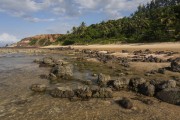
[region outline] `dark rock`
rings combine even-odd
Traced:
[[[138,91],[143,94],[147,96],[153,96],[155,93],[155,86],[147,82],[148,83],[144,83],[140,85],[139,84],[139,88]]]
[[[128,53],[128,50],[122,50],[122,53]]]
[[[158,92],[156,96],[157,96],[157,98],[165,102],[167,102],[171,104],[180,105],[180,89],[178,88],[168,88],[163,90],[159,92]]]
[[[159,68],[157,72],[161,74],[165,74],[165,69],[163,68]]]
[[[174,60],[171,62],[171,70],[174,72],[180,72],[180,61]]]
[[[33,84],[30,88],[32,91],[37,92],[45,92],[47,88],[47,86],[42,84]]]
[[[130,109],[133,107],[133,104],[130,99],[126,98],[123,98],[123,99],[119,101],[119,103],[123,108]]]

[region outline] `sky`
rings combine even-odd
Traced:
[[[145,4],[150,0],[0,0],[0,46],[5,46],[3,45],[14,43],[21,40],[23,38],[40,34],[64,34],[74,26],[78,26],[83,21],[88,25],[94,24],[99,22],[104,21],[121,18],[125,16],[128,16],[135,11],[140,4]]]

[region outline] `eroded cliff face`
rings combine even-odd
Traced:
[[[49,45],[54,42],[55,42],[57,38],[61,36],[63,34],[44,34],[40,35],[37,35],[32,37],[28,37],[23,39],[19,42],[18,41],[15,45],[14,43],[14,47],[34,47],[45,46]]]

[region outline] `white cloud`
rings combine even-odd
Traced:
[[[9,33],[3,33],[1,34],[0,35],[0,46],[3,46],[7,44],[11,44],[17,42],[18,40],[16,36],[8,34]]]
[[[35,17],[33,17],[33,14],[39,12],[47,12],[54,14],[54,16],[58,18],[59,16],[64,17],[73,17],[81,15],[82,13],[94,11],[99,12],[105,13],[110,19],[121,17],[123,12],[132,12],[136,9],[139,4],[147,3],[147,2],[151,0],[0,0],[0,12],[5,12],[11,15],[24,18],[26,20],[33,22],[50,21],[54,21],[55,19],[50,18],[42,19]]]

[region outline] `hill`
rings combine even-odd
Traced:
[[[69,34],[62,36],[59,37],[56,42],[64,45],[77,44],[91,44],[98,43],[102,44],[113,43],[123,43],[121,42],[130,43],[137,43],[137,42],[141,43],[148,42],[164,42],[179,41],[180,39],[180,1],[178,0],[153,0],[145,5],[139,5],[139,6],[135,12],[128,17],[126,17],[116,20],[110,20],[106,22],[102,22],[97,24],[93,24],[89,26],[87,26],[83,21],[82,24],[78,27],[73,27],[72,30],[67,32]]]
[[[19,42],[12,46],[17,47],[34,47],[45,46],[49,45],[53,43],[57,40],[58,37],[62,36],[62,34],[44,34],[40,35],[37,35],[32,37],[28,37],[23,39]]]

